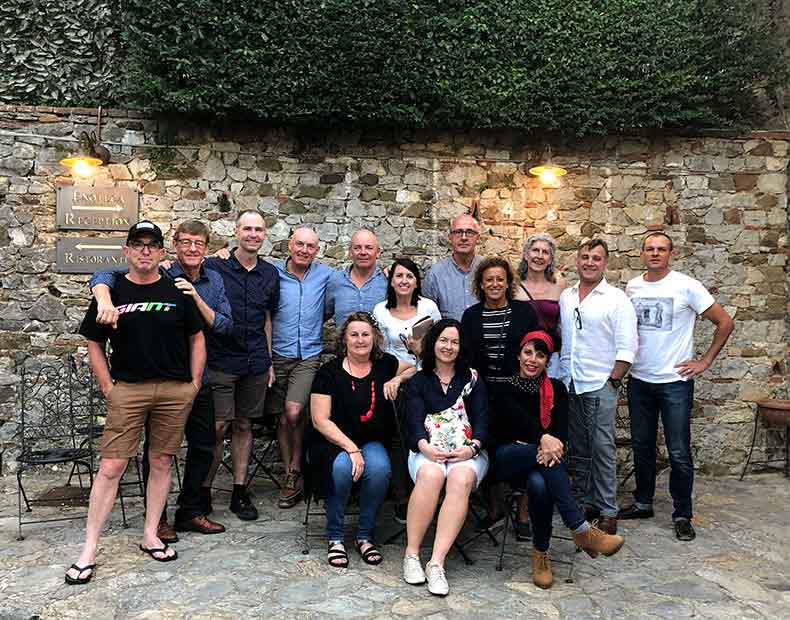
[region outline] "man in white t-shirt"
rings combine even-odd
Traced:
[[[629,281],[625,290],[637,313],[639,345],[629,381],[628,397],[636,481],[633,504],[619,512],[619,519],[651,518],[654,514],[652,505],[655,489],[657,423],[660,414],[665,435],[671,469],[670,488],[674,506],[673,518],[677,539],[688,541],[695,539],[692,517],[693,470],[690,421],[692,412],[694,379],[711,365],[733,331],[733,320],[730,316],[699,281],[669,268],[673,247],[672,239],[665,232],[652,232],[645,237],[642,246],[641,259],[647,270],[645,274]],[[693,332],[697,315],[701,315],[715,325],[712,343],[701,358],[694,358]]]

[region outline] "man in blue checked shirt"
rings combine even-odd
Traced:
[[[174,241],[177,260],[165,273],[184,294],[193,298],[204,321],[208,348],[220,334],[229,334],[233,327],[230,306],[221,276],[202,267],[209,240],[209,229],[201,222],[193,220],[180,224],[175,232]],[[195,531],[205,534],[222,533],[225,527],[207,518],[209,512],[202,486],[212,464],[216,442],[213,399],[204,371],[202,386],[195,399],[184,430],[188,445],[182,488],[177,501],[179,507],[175,516],[176,531]],[[90,284],[98,302],[97,323],[117,325],[118,313],[110,298],[110,290],[118,277],[124,274],[126,270],[97,272],[91,279]],[[161,516],[157,535],[165,543],[177,542],[178,536],[168,523],[165,509]],[[147,478],[147,444],[144,451],[144,473]]]
[[[360,229],[352,236],[349,248],[349,256],[352,262],[350,267],[336,270],[332,275],[327,286],[325,317],[334,316],[336,329],[340,328],[347,317],[354,312],[372,312],[376,304],[386,299],[387,287],[387,277],[376,262],[382,251],[375,233],[367,229]]]

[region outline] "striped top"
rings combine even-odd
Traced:
[[[501,309],[489,309],[483,308],[482,314],[483,345],[485,354],[486,368],[481,370],[486,382],[503,382],[509,377],[502,369],[504,365],[504,353],[507,335],[511,320],[511,309],[509,305]]]

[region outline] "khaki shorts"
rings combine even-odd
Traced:
[[[321,364],[320,355],[302,360],[288,358],[273,354],[273,363],[276,379],[274,384],[271,388],[271,396],[267,401],[267,414],[278,416],[284,413],[286,401],[297,403],[301,406],[302,410],[306,408],[309,402],[313,380]]]
[[[263,416],[269,376],[268,371],[262,374],[250,375],[235,375],[208,369],[208,381],[211,386],[214,404],[215,418],[216,422],[227,422],[239,418],[257,418]]]
[[[174,456],[181,447],[185,424],[197,393],[193,383],[171,380],[153,380],[138,383],[116,382],[106,397],[107,416],[100,446],[101,455],[106,458],[131,458],[137,454],[142,433],[147,421],[150,452]]]

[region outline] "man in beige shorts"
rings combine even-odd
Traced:
[[[158,538],[157,530],[171,482],[170,468],[173,456],[181,446],[184,428],[193,401],[200,387],[206,355],[202,318],[193,299],[183,294],[171,280],[162,277],[157,268],[163,256],[163,234],[157,225],[144,220],[131,227],[123,251],[129,265],[129,274],[118,281],[112,292],[112,300],[119,313],[117,327],[97,324],[97,302],[93,299],[80,328],[80,333],[88,339],[87,347],[92,370],[107,402],[107,419],[101,442],[101,463],[91,491],[85,541],[78,560],[66,571],[65,582],[71,585],[87,584],[94,576],[98,542],[101,529],[112,508],[120,479],[130,458],[137,453],[144,426],[148,423],[150,448],[149,454],[150,472],[146,494],[148,506],[140,550],[159,562],[175,561],[178,553]],[[105,350],[107,339],[112,344],[112,352],[109,365]]]

